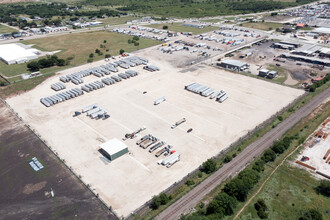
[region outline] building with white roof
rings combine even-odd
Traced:
[[[37,59],[38,57],[35,49],[27,48],[22,47],[17,44],[3,44],[5,45],[0,45],[0,59],[6,63],[7,64],[17,64],[27,62],[33,59]]]
[[[105,156],[112,161],[113,160],[127,153],[128,151],[128,147],[121,141],[115,138],[104,143],[100,144],[100,152]]]

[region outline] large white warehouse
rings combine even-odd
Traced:
[[[17,64],[27,62],[33,59],[39,58],[38,57],[36,54],[36,49],[32,48],[25,48],[17,44],[3,44],[5,45],[0,45],[0,59],[4,61],[7,64]]]

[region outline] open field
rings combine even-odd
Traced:
[[[3,25],[0,24],[0,34],[9,33],[13,33],[11,32],[18,31],[16,29]]]
[[[22,122],[18,120],[2,102],[0,102],[0,119],[1,123],[0,130],[0,146],[1,170],[0,193],[0,215],[2,219],[72,219],[76,218],[85,219],[116,219],[101,203],[55,156],[31,131],[26,128]],[[44,167],[41,171],[35,172],[28,163],[33,157],[37,157]],[[53,198],[50,193],[51,188],[55,194]]]
[[[257,29],[264,30],[264,31],[275,30],[277,28],[279,28],[283,26],[284,25],[279,23],[265,22],[260,22],[256,23],[252,22],[246,22],[248,23],[243,23],[242,26],[245,27]]]
[[[44,51],[55,51],[60,50],[62,51],[56,54],[59,57],[65,59],[71,57],[72,59],[69,66],[61,67],[55,67],[43,69],[40,71],[43,73],[54,72],[62,69],[84,64],[86,63],[90,53],[94,53],[98,49],[104,54],[100,56],[95,53],[94,56],[93,61],[104,59],[105,54],[110,54],[114,56],[119,54],[119,50],[123,49],[127,52],[129,52],[159,44],[161,42],[148,39],[139,39],[139,46],[135,46],[127,43],[127,40],[132,38],[132,37],[111,32],[101,31],[96,32],[91,32],[72,34],[36,39],[34,40],[20,41],[25,44],[35,44],[33,47]],[[18,64],[8,65],[3,62],[0,62],[0,72],[6,76],[14,76],[19,74],[28,72],[25,64]],[[100,48],[100,44],[106,45],[106,48]],[[102,43],[105,39],[108,43]],[[110,49],[107,53],[106,49]]]
[[[329,219],[330,217],[329,211],[330,199],[326,197],[316,193],[314,187],[318,186],[318,180],[311,176],[311,174],[304,170],[293,167],[287,162],[280,167],[266,184],[260,193],[252,201],[240,216],[238,219],[244,220],[251,219],[258,219],[257,213],[253,205],[259,199],[263,199],[268,207],[268,219],[298,219],[305,210],[313,208],[319,211],[323,215],[323,219]]]
[[[145,25],[145,26],[158,29],[163,29],[163,26],[168,26],[168,30],[178,32],[192,32],[192,34],[199,34],[204,33],[218,29],[218,27],[210,26],[209,26],[202,28],[197,28],[193,27],[183,26],[182,23],[160,23],[162,24],[157,24]],[[166,31],[165,29],[164,31]]]
[[[185,70],[175,68],[167,62],[160,56],[152,56],[154,48],[149,48],[133,53],[139,56],[148,58],[150,63],[160,67],[160,72],[148,72],[139,67],[132,68],[140,72],[139,76],[111,86],[84,95],[78,98],[47,108],[40,103],[40,98],[54,93],[50,88],[50,84],[58,81],[58,75],[47,80],[34,90],[7,100],[10,104],[29,125],[38,131],[69,165],[81,176],[83,181],[91,186],[119,215],[127,216],[132,211],[142,205],[154,195],[159,193],[198,167],[202,162],[218,153],[240,137],[245,134],[303,93],[303,91],[281,86],[260,80],[236,74],[232,74],[219,69],[203,65]],[[174,150],[181,154],[181,160],[170,168],[157,165],[158,158],[134,144],[137,139],[125,141],[130,153],[110,163],[105,163],[102,156],[97,152],[99,144],[113,138],[121,139],[126,133],[131,132],[143,126],[147,128],[139,137],[149,133],[174,146]],[[218,89],[225,89],[231,97],[222,104],[184,90],[184,85],[196,82]],[[93,103],[107,109],[111,117],[106,120],[93,120],[83,115],[72,117],[73,112]],[[96,65],[96,63],[62,71],[61,74],[67,74]],[[188,121],[175,129],[171,129],[171,124],[184,117]],[[153,106],[154,99],[166,95],[167,101],[157,106]],[[85,83],[97,80],[95,76],[84,77]],[[73,88],[74,84],[69,83],[67,89]],[[185,132],[190,128],[194,128],[192,133]],[[25,106],[24,110],[18,106]],[[101,60],[98,64],[105,62]]]

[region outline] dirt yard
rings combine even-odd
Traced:
[[[121,216],[126,216],[152,198],[195,169],[203,162],[228,147],[232,143],[251,130],[298,97],[303,91],[286,87],[245,76],[228,72],[212,67],[203,65],[193,66],[188,69],[182,69],[175,67],[163,55],[155,55],[157,46],[135,52],[134,54],[149,59],[149,63],[160,68],[160,72],[150,72],[143,70],[142,66],[130,68],[139,72],[138,76],[83,95],[48,108],[39,103],[40,98],[56,93],[49,88],[52,83],[58,82],[58,75],[49,79],[31,91],[7,100],[23,119],[45,139],[66,162],[70,166],[80,175],[86,184],[90,184],[92,188],[104,200]],[[165,167],[157,164],[158,158],[136,145],[137,139],[124,141],[129,149],[129,153],[109,163],[104,161],[103,157],[98,151],[99,145],[104,142],[113,138],[121,139],[127,133],[133,131],[143,126],[147,127],[145,131],[138,135],[138,139],[149,133],[174,146],[174,150],[181,154],[181,160],[170,168]],[[225,102],[220,103],[185,90],[184,86],[194,82],[200,83],[219,90],[224,89],[231,96]],[[94,103],[107,110],[111,117],[106,120],[93,120],[84,114],[77,117],[72,117],[74,112]],[[86,65],[60,72],[63,75],[82,69],[86,69],[91,66],[100,65],[105,61]],[[175,129],[171,129],[171,125],[185,116],[187,121]],[[152,105],[155,99],[166,95],[166,101],[156,106]],[[84,78],[85,83],[101,79],[94,76],[89,76]],[[67,83],[67,89],[78,87],[71,83]],[[192,133],[187,133],[188,128],[193,128]]]
[[[94,195],[76,178],[34,134],[23,125],[1,101],[0,103],[0,161],[1,166],[0,197],[0,219],[96,219],[116,219]],[[43,164],[44,168],[36,173],[30,166],[29,163],[34,156]],[[51,196],[51,189],[54,193],[54,197]]]
[[[326,158],[327,159],[323,159],[326,154],[329,149],[330,151],[330,139],[328,135],[330,132],[330,122],[325,121],[323,126],[323,124],[319,126],[311,137],[304,144],[305,148],[300,154],[297,159],[297,160],[301,160],[303,156],[310,158],[307,160],[303,162],[305,163],[315,168],[316,168],[316,170],[328,175],[330,175],[330,164],[328,158],[330,157],[330,153]],[[328,163],[325,162],[328,160]],[[330,119],[329,117],[328,120]]]

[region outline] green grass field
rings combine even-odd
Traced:
[[[245,27],[257,29],[264,30],[264,31],[275,30],[276,28],[280,28],[284,25],[283,24],[277,23],[268,22],[264,22],[256,23],[249,22],[247,23],[243,23],[242,26]]]
[[[73,58],[68,66],[62,67],[55,67],[43,69],[40,71],[43,73],[55,72],[63,69],[80,65],[87,63],[87,59],[89,58],[89,54],[94,53],[97,48],[103,52],[101,56],[94,54],[93,61],[104,59],[105,54],[118,55],[120,49],[124,49],[126,52],[130,52],[159,44],[161,42],[142,38],[139,41],[140,45],[136,46],[127,43],[128,39],[132,38],[131,36],[118,34],[117,33],[102,31],[97,32],[91,32],[72,34],[68,34],[59,36],[43,38],[21,42],[25,44],[35,44],[34,47],[43,51],[51,51],[60,50],[62,51],[56,54],[59,57],[65,59],[69,57]],[[0,70],[2,74],[8,77],[15,76],[19,74],[28,72],[25,64],[20,64],[8,65],[3,62],[0,62]],[[106,45],[106,48],[100,48],[100,44]],[[105,39],[108,43],[102,43]],[[105,49],[109,49],[108,53]]]
[[[285,83],[283,82],[287,79],[286,70],[281,67],[276,66],[271,64],[269,64],[267,68],[269,70],[273,71],[277,71],[278,73],[278,75],[273,79],[270,80],[273,81],[280,83]]]
[[[215,30],[219,29],[217,28],[219,27],[209,26],[208,26],[204,28],[197,28],[193,27],[183,26],[182,23],[162,23],[164,24],[159,24],[145,25],[148,27],[160,29],[163,29],[163,26],[168,26],[168,30],[178,32],[192,32],[192,34],[199,34]]]
[[[310,208],[318,209],[323,215],[324,219],[330,219],[330,214],[329,210],[330,204],[330,198],[317,194],[314,189],[318,184],[318,180],[312,177],[311,174],[304,170],[293,167],[287,163],[280,167],[266,184],[262,191],[257,195],[240,216],[239,219],[258,219],[257,213],[253,205],[260,198],[264,199],[268,207],[268,213],[269,219],[298,219],[301,215],[302,212]]]
[[[0,34],[9,33],[13,33],[11,32],[18,31],[16,29],[3,25],[0,24]]]

